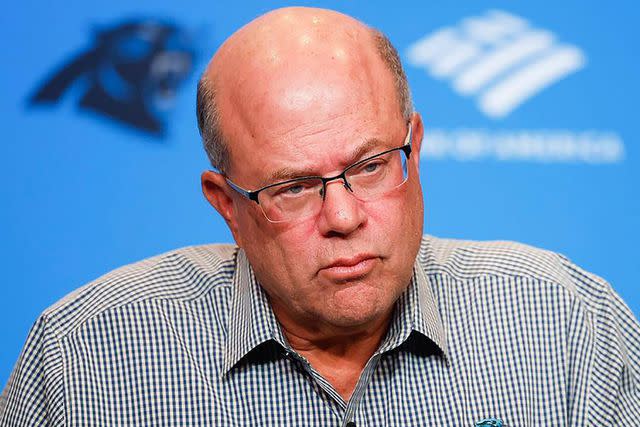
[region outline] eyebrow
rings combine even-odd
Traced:
[[[305,177],[320,176],[315,174],[310,173],[308,169],[299,169],[288,167],[284,167],[270,174],[267,178],[267,185],[273,184],[282,181]],[[366,155],[371,153],[375,148],[384,145],[384,142],[377,138],[370,138],[354,149],[351,154],[347,156],[343,163],[345,167],[355,163]],[[379,150],[383,151],[384,149]]]

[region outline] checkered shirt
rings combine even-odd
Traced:
[[[424,237],[410,284],[396,304],[391,326],[382,343],[366,365],[348,403],[304,358],[289,346],[243,251],[227,244],[185,248],[121,268],[77,290],[46,310],[37,320],[0,399],[0,426],[64,425],[101,426],[448,426],[502,425],[510,427],[531,426],[640,426],[640,324],[606,281],[584,271],[557,254],[507,242],[467,242]]]

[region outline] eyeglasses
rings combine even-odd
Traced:
[[[409,121],[407,134],[403,145],[371,156],[357,162],[347,167],[339,174],[333,177],[307,176],[271,184],[254,191],[250,191],[242,188],[225,176],[226,181],[230,187],[245,197],[257,203],[261,208],[268,221],[276,223],[302,219],[316,215],[320,212],[326,193],[326,187],[328,182],[341,179],[345,188],[352,193],[355,198],[362,201],[368,201],[384,195],[404,184],[408,178],[408,162],[411,152],[412,126]]]

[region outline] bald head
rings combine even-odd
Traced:
[[[270,12],[254,20],[229,37],[218,50],[204,72],[199,83],[197,105],[198,124],[205,148],[213,166],[223,172],[229,172],[233,147],[226,142],[242,137],[269,132],[269,125],[280,116],[293,118],[304,111],[326,109],[326,117],[330,118],[333,113],[331,109],[337,93],[347,97],[350,93],[337,89],[349,85],[355,90],[374,91],[381,74],[393,84],[397,113],[407,120],[413,111],[407,83],[397,52],[383,34],[348,16],[329,10],[309,8],[285,8]],[[341,114],[351,109],[357,109],[359,105],[349,105],[345,98]],[[243,135],[236,134],[236,129],[242,129]],[[384,72],[378,72],[381,64]]]

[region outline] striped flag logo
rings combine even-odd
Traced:
[[[575,46],[558,42],[553,34],[549,31],[532,28],[525,19],[503,11],[492,10],[479,17],[465,18],[457,27],[447,27],[437,30],[411,45],[407,51],[410,64],[426,69],[434,78],[450,80],[453,88],[459,95],[475,97],[479,109],[489,117],[496,119],[505,117],[520,105],[542,90],[584,67],[587,60],[583,52]]]

